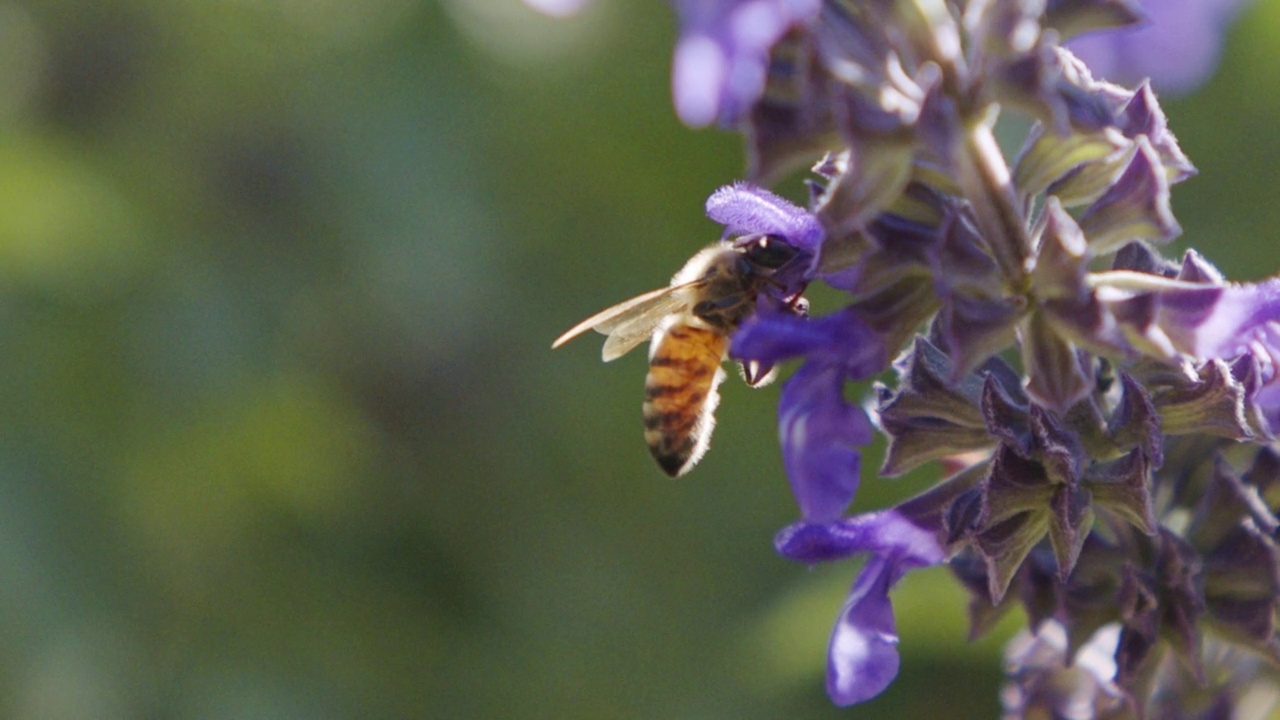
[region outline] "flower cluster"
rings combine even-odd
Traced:
[[[1181,232],[1170,208],[1170,186],[1196,173],[1173,136],[1150,83],[1128,88],[1097,79],[1064,41],[1142,21],[1141,8],[1127,0],[677,0],[683,28],[673,69],[677,111],[689,124],[721,123],[746,134],[751,180],[764,183],[812,161],[811,212],[822,237],[797,240],[812,257],[802,282],[821,281],[848,294],[844,308],[809,318],[764,303],[733,337],[731,357],[748,364],[803,360],[780,394],[779,431],[786,471],[803,517],[774,539],[780,554],[807,563],[868,556],[832,631],[827,690],[838,705],[865,701],[890,684],[900,662],[889,591],[907,571],[946,562],[971,596],[972,634],[980,635],[1011,607],[1024,608],[1031,632],[1011,653],[1006,717],[1227,717],[1240,701],[1240,679],[1274,672],[1256,658],[1280,661],[1275,615],[1280,586],[1280,280],[1233,285],[1197,252],[1167,260],[1158,249]],[[892,508],[846,518],[860,479],[860,451],[877,429],[887,437],[886,478],[935,462],[949,475],[927,492]],[[1028,118],[1031,129],[1012,161],[1002,155],[993,130],[1003,110]],[[888,372],[865,407],[846,400],[846,385]],[[1203,2],[1196,9],[1222,19],[1239,3]],[[1217,45],[1209,34],[1200,64],[1183,74],[1202,77]],[[775,197],[757,194],[789,218],[798,209]]]

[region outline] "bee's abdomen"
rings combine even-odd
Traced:
[[[713,413],[718,402],[717,387],[723,378],[721,364],[727,345],[727,337],[721,333],[684,324],[675,324],[664,332],[652,354],[646,381],[643,414],[646,440],[655,459],[665,472],[673,477],[683,474],[699,460],[706,450],[714,423]]]

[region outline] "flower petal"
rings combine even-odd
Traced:
[[[823,232],[818,220],[810,213],[788,201],[764,189],[745,183],[737,183],[719,189],[708,198],[706,205],[707,216],[726,227],[726,233],[730,235],[757,234],[778,235],[784,237],[793,247],[815,254],[822,239]]]
[[[1072,41],[1071,49],[1088,63],[1097,76],[1120,82],[1136,82],[1147,76],[1159,90],[1178,93],[1189,92],[1208,79],[1216,67],[1223,35],[1239,10],[1248,3],[1244,0],[1144,0],[1141,7],[1150,21],[1135,28],[1094,34]]]
[[[681,37],[677,44],[672,69],[672,91],[677,113],[686,124],[697,128],[717,121],[724,125],[732,124],[750,108],[763,91],[770,50],[789,28],[816,15],[820,7],[820,0],[679,0],[675,3],[681,19]]]
[[[866,552],[895,556],[904,564],[915,567],[937,564],[944,558],[944,552],[938,539],[939,527],[930,527],[896,509],[889,509],[826,523],[797,522],[779,532],[775,539],[775,546],[780,554],[794,560],[813,562],[848,558],[856,554]]]
[[[790,313],[760,313],[747,321],[734,336],[730,354],[735,359],[774,363],[801,356],[817,359],[844,369],[846,379],[859,380],[867,378],[883,369],[886,364],[883,338],[863,322],[856,313],[848,309],[818,318],[803,318]]]
[[[828,656],[827,691],[835,704],[845,706],[865,701],[881,693],[897,675],[900,661],[897,649],[898,637],[888,592],[904,571],[888,557],[876,556],[867,563],[842,608],[831,637]]]
[[[843,388],[846,377],[843,367],[812,359],[797,371],[783,389],[779,407],[779,431],[784,462],[791,487],[805,519],[817,522],[825,522],[838,518],[854,498],[860,477],[860,447],[869,443],[873,436],[872,426],[862,409],[843,400]]]
[[[1256,284],[1234,285],[1165,293],[1162,298],[1161,325],[1181,350],[1199,359],[1228,358],[1248,351],[1252,343],[1274,335],[1276,324],[1280,319],[1280,278],[1275,278]]]

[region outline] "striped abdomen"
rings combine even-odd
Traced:
[[[717,387],[725,376],[721,368],[729,337],[719,332],[676,322],[664,331],[652,350],[646,382],[643,414],[646,440],[654,457],[665,472],[674,477],[687,472],[705,453],[714,424],[713,414],[719,400]]]

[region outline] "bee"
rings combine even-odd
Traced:
[[[669,286],[648,292],[601,311],[569,329],[551,344],[555,349],[590,329],[607,335],[602,353],[605,363],[623,356],[647,338],[651,341],[643,407],[644,437],[661,470],[674,478],[688,472],[706,452],[714,425],[714,412],[719,402],[718,388],[725,375],[721,366],[728,352],[730,335],[755,311],[760,294],[771,286],[785,289],[776,278],[780,270],[800,256],[800,251],[776,235],[753,235],[713,244],[694,255],[673,278]],[[742,365],[743,379],[753,388],[769,383],[774,373],[754,362]],[[807,306],[798,292],[785,298],[784,308],[803,315]]]

